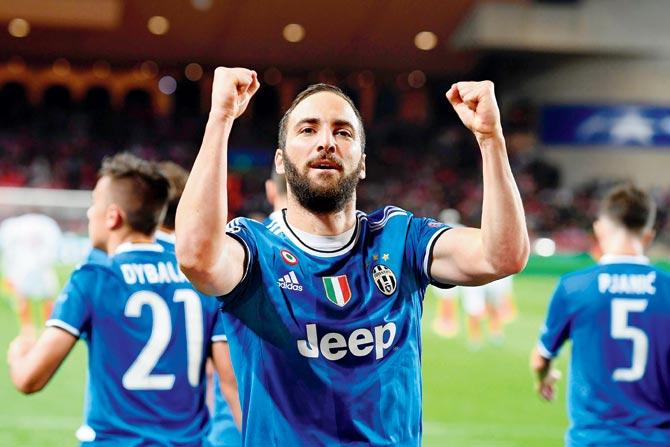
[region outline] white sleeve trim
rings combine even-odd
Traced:
[[[214,342],[219,342],[224,341],[222,342],[227,342],[228,340],[226,335],[215,335],[211,337],[211,341]]]
[[[67,323],[61,320],[55,319],[48,319],[45,324],[48,327],[57,327],[66,331],[70,333],[76,337],[80,337],[80,331],[74,327]]]
[[[538,341],[537,346],[538,351],[541,356],[547,359],[552,359],[556,357],[556,355],[550,352],[544,345],[541,341]]]

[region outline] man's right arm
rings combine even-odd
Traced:
[[[242,114],[259,86],[256,73],[248,69],[219,67],[215,70],[212,92],[212,104],[202,144],[178,206],[176,217],[176,253],[181,269],[197,289],[206,294],[217,296],[229,293],[243,278],[245,267],[245,251],[241,244],[226,234],[228,210],[227,197],[227,161],[228,141],[234,120]]]

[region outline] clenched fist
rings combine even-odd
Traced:
[[[446,96],[461,120],[467,128],[471,130],[479,141],[502,136],[502,127],[500,121],[500,115],[494,92],[494,84],[490,81],[483,81],[479,82],[459,82],[455,84],[447,91]]]
[[[212,99],[211,112],[220,119],[235,119],[241,115],[246,109],[251,98],[259,88],[259,83],[256,72],[243,68],[233,68],[219,67],[215,69],[212,91]]]

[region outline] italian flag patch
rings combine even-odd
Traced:
[[[322,277],[324,286],[328,300],[341,307],[347,304],[351,298],[351,292],[346,275],[339,275],[341,276],[329,277]]]

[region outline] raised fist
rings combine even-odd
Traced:
[[[501,136],[502,134],[502,127],[500,121],[500,115],[494,92],[494,84],[490,81],[482,81],[480,82],[459,82],[455,84],[447,91],[446,96],[463,123],[468,128],[474,133],[478,140]]]
[[[259,83],[256,72],[243,68],[233,68],[219,67],[215,69],[212,91],[212,99],[211,112],[223,119],[235,119],[241,115],[246,109],[251,98],[259,88]]]

